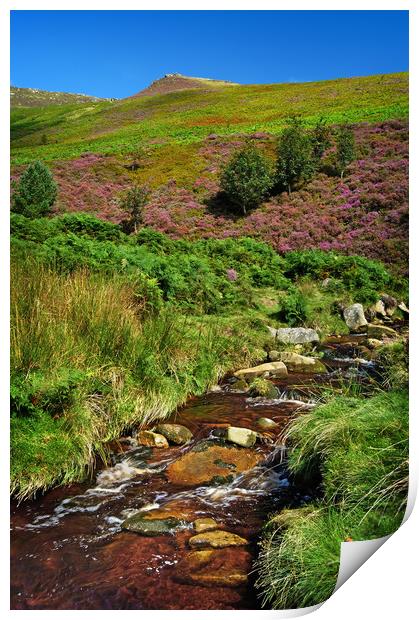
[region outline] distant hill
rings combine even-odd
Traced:
[[[206,91],[209,91],[230,86],[237,86],[239,85],[233,82],[206,78],[185,76],[179,73],[170,73],[155,81],[149,86],[131,97],[141,97],[166,94],[174,92],[195,89]]]
[[[114,101],[114,99],[107,99],[81,94],[77,94],[61,92],[53,92],[32,88],[11,87],[10,92],[10,99],[11,107],[43,107],[53,105],[107,101]]]

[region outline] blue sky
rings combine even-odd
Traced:
[[[105,97],[124,97],[135,93],[166,73],[177,72],[193,76],[226,79],[241,83],[261,83],[310,81],[408,70],[408,11],[13,11],[11,17],[11,83],[16,86],[40,88],[45,90],[75,92]]]

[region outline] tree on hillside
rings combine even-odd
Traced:
[[[120,208],[128,214],[128,219],[125,223],[131,232],[137,233],[138,229],[141,225],[143,221],[143,215],[144,209],[149,199],[150,191],[148,187],[140,185],[134,185],[129,189],[127,190],[120,200],[119,203]]]
[[[257,207],[267,195],[273,184],[273,180],[272,167],[270,161],[255,147],[249,144],[234,154],[222,171],[220,181],[221,188],[227,195],[233,204],[237,204],[246,215],[248,208]]]
[[[327,148],[331,145],[330,138],[330,128],[326,124],[326,119],[320,118],[313,129],[312,129],[310,137],[312,146],[312,156],[314,165],[318,167],[323,155]]]
[[[314,165],[312,155],[312,146],[309,133],[304,129],[302,121],[296,117],[292,117],[289,121],[279,138],[277,150],[277,180],[279,185],[287,189],[289,194],[296,183],[302,180],[308,180],[312,175],[314,171]]]
[[[52,174],[46,165],[40,161],[35,161],[28,165],[26,169],[15,186],[15,190],[12,196],[12,211],[29,218],[35,218],[44,216],[49,214],[57,196],[58,188]]]
[[[355,159],[355,140],[353,131],[348,125],[340,126],[337,131],[337,137],[336,144],[337,148],[336,153],[336,167],[342,179],[347,166]]]

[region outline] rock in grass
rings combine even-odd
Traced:
[[[306,356],[291,352],[282,352],[280,355],[280,360],[284,362],[290,372],[307,373],[314,373],[318,374],[327,372],[325,365],[319,360],[315,358]]]
[[[257,377],[266,377],[270,376],[275,377],[282,377],[287,375],[287,368],[283,362],[276,362],[266,363],[253,367],[239,370],[233,375],[240,379],[251,380]]]
[[[257,437],[257,433],[249,429],[242,427],[235,427],[231,426],[227,428],[226,436],[226,440],[246,448],[250,448],[256,443]]]
[[[363,328],[367,326],[367,321],[364,314],[364,310],[362,304],[356,303],[343,309],[343,316],[346,324],[351,332],[358,332]]]
[[[144,536],[157,536],[161,535],[172,534],[187,526],[186,522],[173,517],[169,517],[165,519],[146,519],[144,516],[134,515],[125,520],[121,525],[122,529],[134,532]]]
[[[247,540],[235,534],[220,530],[213,530],[215,531],[204,532],[194,536],[189,539],[189,545],[193,548],[207,547],[220,548],[235,546],[240,546],[249,544]]]
[[[155,431],[163,436],[170,442],[178,445],[182,445],[186,443],[191,440],[193,436],[190,430],[186,427],[178,424],[174,424],[164,423],[165,424],[160,424],[155,427]]]
[[[211,549],[204,549],[202,550],[192,551],[180,560],[176,567],[174,576],[175,580],[184,583],[209,587],[238,587],[246,584],[248,580],[248,574],[251,569],[251,556],[245,549],[225,549],[221,550]]]
[[[161,448],[168,448],[169,446],[167,439],[163,435],[150,431],[144,430],[137,433],[137,440],[140,445]]]
[[[193,523],[195,531],[198,533],[202,533],[202,532],[214,530],[218,529],[218,525],[217,523],[214,519],[210,518],[198,518]]]
[[[317,342],[319,341],[319,337],[316,331],[310,328],[304,328],[300,327],[292,328],[282,328],[276,329],[269,327],[268,329],[272,336],[277,340],[282,343],[301,344]]]
[[[384,337],[392,338],[393,337],[397,337],[398,333],[393,329],[389,327],[385,326],[379,325],[368,324],[368,329],[367,333],[369,338],[377,339],[381,339]]]

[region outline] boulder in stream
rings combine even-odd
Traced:
[[[234,376],[240,379],[251,380],[257,377],[263,377],[265,378],[269,376],[274,377],[282,377],[287,375],[287,369],[284,363],[280,361],[276,362],[273,362],[261,364],[257,366],[249,368],[239,370],[234,373]]]
[[[251,396],[256,397],[258,396],[270,399],[274,399],[278,397],[278,391],[274,384],[270,381],[262,378],[258,378],[254,379],[250,386],[250,392]]]
[[[256,442],[257,438],[257,433],[253,430],[242,427],[235,427],[231,426],[227,428],[226,437],[227,441],[229,441],[245,448],[249,448],[253,446]]]
[[[214,519],[210,518],[199,518],[194,521],[194,528],[197,533],[201,533],[207,531],[215,530],[219,528],[219,527],[217,523]]]
[[[177,531],[186,527],[187,523],[179,519],[173,517],[169,517],[164,519],[146,519],[143,515],[135,514],[126,519],[121,525],[122,529],[134,532],[144,536],[157,536],[169,534],[173,534]]]
[[[193,548],[209,547],[218,548],[247,545],[249,541],[233,533],[221,530],[214,530],[212,531],[204,532],[191,537],[189,540],[189,545]]]
[[[259,427],[264,430],[274,429],[278,427],[278,424],[273,420],[269,418],[265,417],[260,417],[262,418],[258,418],[256,422]]]
[[[137,442],[141,445],[152,447],[163,448],[168,448],[169,446],[167,439],[162,435],[151,431],[145,430],[141,430],[137,435]]]
[[[318,374],[327,372],[325,365],[318,359],[291,352],[281,352],[280,357],[281,361],[284,362],[290,372],[304,373],[313,373]]]
[[[155,432],[160,434],[164,436],[168,441],[177,445],[182,445],[186,443],[191,440],[193,436],[191,432],[188,428],[184,426],[179,424],[174,424],[165,423],[155,426]]]
[[[290,344],[303,344],[317,342],[319,341],[319,335],[314,329],[301,327],[289,328],[282,328],[276,329],[269,327],[267,328],[271,334],[278,342]]]

